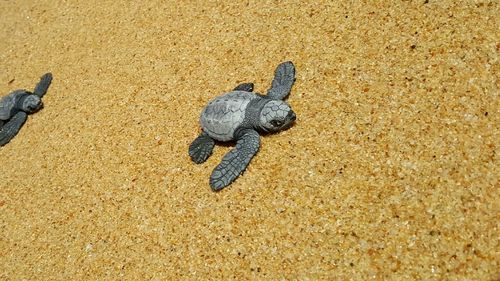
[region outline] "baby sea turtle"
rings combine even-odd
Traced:
[[[260,141],[259,132],[267,133],[276,132],[287,129],[291,126],[296,118],[295,114],[287,103],[283,101],[289,94],[295,79],[295,68],[292,62],[288,61],[280,64],[276,69],[271,88],[267,91],[267,95],[263,95],[253,92],[254,83],[242,83],[233,90],[210,101],[202,111],[200,119],[202,130],[201,134],[192,142],[189,148],[189,154],[193,162],[199,164],[205,162],[212,152],[216,141],[227,141],[236,140],[236,147],[226,154],[219,165],[213,171],[210,178],[210,186],[214,191],[218,191],[232,183],[246,168],[254,155],[258,152]]]
[[[52,73],[46,73],[41,77],[40,82],[35,86],[33,93],[26,90],[16,90],[4,97],[0,99],[0,146],[3,146],[9,142],[18,132],[27,119],[27,115],[36,112],[42,108],[43,104],[41,99],[46,92],[52,80]]]

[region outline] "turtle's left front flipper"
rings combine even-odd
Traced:
[[[236,147],[234,148],[224,156],[221,162],[213,171],[210,178],[210,185],[213,191],[218,191],[232,183],[246,168],[253,157],[259,149],[260,143],[260,138],[258,133],[254,129],[249,129],[242,132],[236,143]]]
[[[51,73],[46,73],[41,77],[39,82],[36,86],[33,93],[41,98],[42,97],[44,96],[48,89],[51,83],[52,79],[53,78]]]
[[[290,61],[281,63],[275,70],[275,75],[270,89],[268,90],[267,95],[269,98],[277,100],[282,100],[288,96],[295,81],[295,65]]]
[[[27,114],[24,112],[20,111],[15,115],[6,123],[3,126],[0,131],[0,146],[4,146],[6,144],[14,137],[15,137],[25,122],[27,118]]]

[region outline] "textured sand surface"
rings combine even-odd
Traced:
[[[500,280],[499,223],[500,219],[499,164],[500,117],[499,1],[310,1],[243,1],[239,5],[209,1],[144,1],[140,4],[116,1],[0,1],[0,95],[19,88],[32,88],[44,72],[52,71],[55,81],[44,98],[45,109],[31,116],[15,140],[0,149],[0,280],[104,280],[115,279],[192,280],[215,279],[262,280],[378,279],[397,280]],[[262,138],[262,147],[243,176],[222,192],[213,194],[207,183],[212,170],[231,146],[218,146],[209,161],[199,166],[191,163],[186,150],[199,131],[198,115],[207,101],[242,82],[255,82],[257,91],[266,92],[277,64],[291,59],[297,67],[297,80],[288,101],[299,117],[290,130]]]

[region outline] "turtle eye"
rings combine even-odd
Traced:
[[[270,122],[272,126],[277,127],[279,127],[283,125],[283,122],[279,120],[271,120]]]

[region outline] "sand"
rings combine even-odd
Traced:
[[[32,88],[44,72],[52,72],[55,80],[44,98],[45,108],[31,117],[13,141],[0,149],[0,280],[197,280],[220,279],[257,280],[499,280],[499,138],[499,3],[495,1],[419,1],[242,1],[236,5],[212,1],[144,1],[140,4],[118,1],[3,1],[0,5],[0,93],[4,95],[17,88]],[[255,82],[257,92],[266,92],[277,64],[291,59],[297,67],[297,80],[288,101],[299,117],[295,125],[287,131],[262,138],[261,149],[241,178],[220,193],[210,191],[208,176],[231,146],[218,146],[207,162],[198,166],[191,162],[186,149],[199,132],[198,117],[206,102],[242,82]]]

